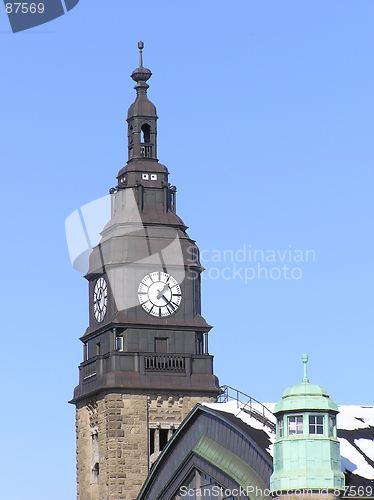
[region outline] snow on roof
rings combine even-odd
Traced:
[[[342,467],[342,471],[348,470],[357,475],[370,479],[374,478],[374,470],[366,461],[363,455],[345,439],[340,439],[340,447]]]
[[[340,443],[341,459],[343,472],[348,471],[353,474],[369,480],[374,480],[374,406],[349,406],[341,405],[337,417],[337,422],[338,436]],[[273,430],[245,411],[240,409],[246,405],[235,400],[221,403],[203,403],[207,407],[232,414],[253,428],[262,430],[268,435],[270,444],[267,450],[272,456],[275,434]],[[274,423],[276,420],[275,416],[271,413],[274,409],[275,403],[265,403],[264,405],[268,411],[266,417]],[[260,413],[264,413],[263,406],[252,402],[251,407]]]
[[[367,457],[374,457],[374,440],[372,440],[360,438],[361,439],[355,439],[354,442]]]
[[[337,421],[338,435],[340,443],[342,462],[342,471],[347,470],[358,476],[371,480],[374,479],[374,406],[339,406],[339,413],[337,417]]]
[[[350,430],[366,428],[370,427],[374,427],[374,406],[339,406],[339,410],[340,412],[337,417],[337,424],[339,429],[343,429]]]

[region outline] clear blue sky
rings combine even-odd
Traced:
[[[74,407],[67,404],[77,380],[82,351],[79,339],[87,327],[88,297],[86,281],[70,266],[63,221],[78,207],[108,193],[126,159],[126,112],[135,95],[130,74],[138,65],[137,41],[145,41],[144,62],[153,72],[148,96],[157,105],[159,158],[171,171],[170,181],[178,187],[177,209],[208,261],[203,262],[212,278],[203,281],[203,315],[214,328],[210,335],[210,349],[221,384],[230,384],[264,402],[278,400],[287,386],[302,379],[301,353],[309,353],[309,380],[324,385],[339,404],[372,404],[374,299],[373,219],[374,157],[374,2],[305,0],[209,2],[131,2],[120,0],[82,0],[69,14],[28,32],[12,34],[4,10],[0,13],[1,109],[1,207],[2,241],[1,402],[2,454],[0,460],[2,499],[63,500],[75,498],[75,436]],[[314,250],[316,261],[286,264],[301,269],[301,279],[258,279],[232,279],[233,263],[212,262],[213,251],[240,250],[245,246],[265,251]],[[278,262],[260,264],[268,270],[285,265]],[[257,263],[234,263],[239,267],[257,267]]]

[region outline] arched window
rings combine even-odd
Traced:
[[[141,143],[150,143],[150,131],[151,133],[150,127],[148,124],[144,124],[141,128]]]
[[[130,159],[132,159],[133,155],[133,138],[134,140],[133,133],[133,127],[131,124],[129,128],[128,143],[129,152],[128,157]]]

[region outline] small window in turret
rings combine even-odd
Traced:
[[[324,416],[322,415],[310,415],[309,418],[309,434],[314,434],[323,435],[324,433]]]
[[[142,176],[142,180],[149,180],[149,174],[145,173],[143,173]]]
[[[336,426],[336,420],[335,416],[329,416],[329,437],[335,437],[335,433],[334,430]]]
[[[148,124],[144,124],[141,128],[141,143],[149,143],[150,141],[150,127]]]
[[[297,416],[289,416],[288,419],[288,434],[289,436],[294,435],[298,435],[303,434],[303,418],[302,414]]]
[[[151,174],[151,180],[157,180],[157,174]]]
[[[277,420],[278,425],[278,437],[281,438],[284,436],[283,418],[283,417],[282,417]]]
[[[133,144],[133,128],[131,125],[129,129],[128,142],[129,146],[132,146]]]

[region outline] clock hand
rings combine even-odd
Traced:
[[[159,299],[163,297],[165,292],[167,291],[165,290],[169,289],[169,287],[166,283],[164,287],[162,290],[163,291],[157,290],[158,292],[157,299]]]
[[[102,311],[104,310],[105,300],[105,295],[103,290],[101,290],[98,302],[98,306],[100,311]]]
[[[97,299],[98,306],[100,313],[102,310],[102,298],[103,296],[102,291],[100,288],[98,295],[98,301]]]
[[[167,299],[166,298],[163,294],[162,297],[159,298],[163,298],[168,306],[169,304],[170,306],[174,311],[175,309],[175,308],[173,304]]]

